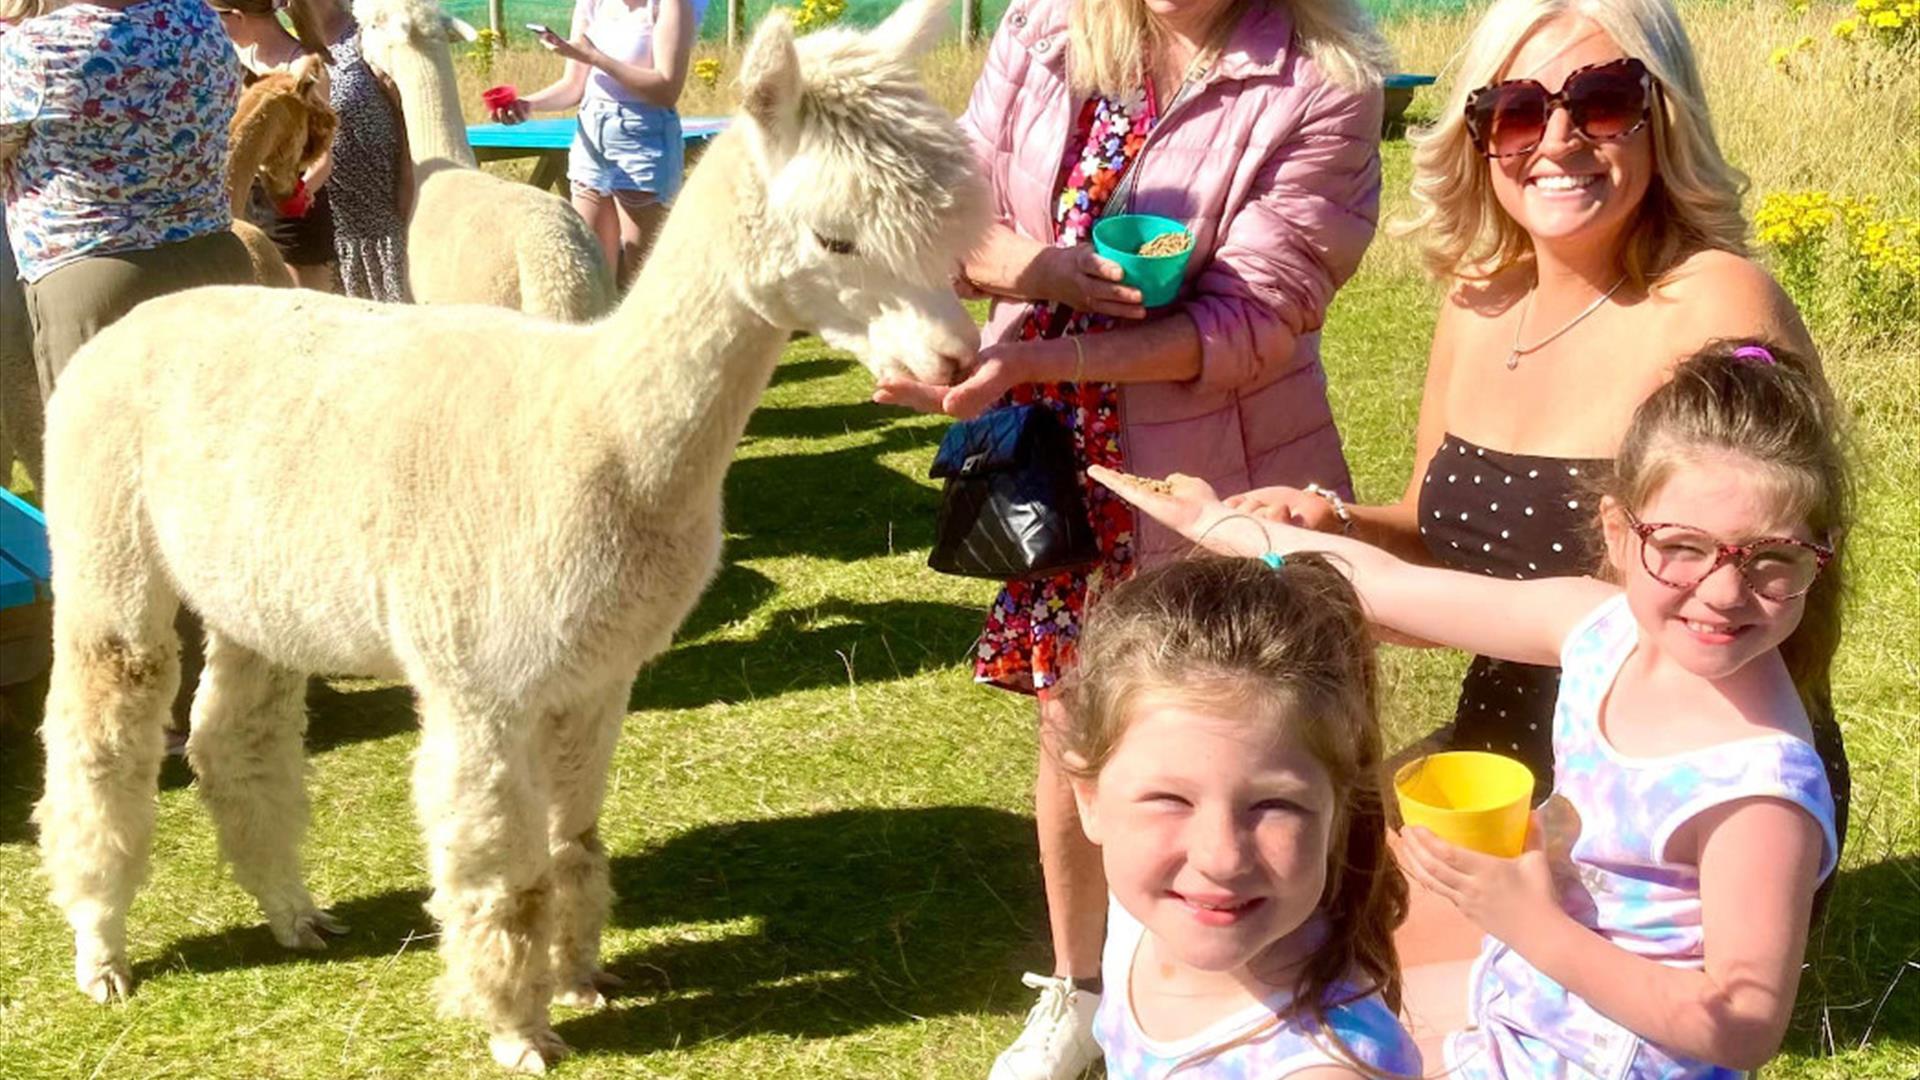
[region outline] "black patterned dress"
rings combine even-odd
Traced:
[[[1606,459],[1568,459],[1501,452],[1481,447],[1448,433],[1429,462],[1418,504],[1421,539],[1438,566],[1516,580],[1591,574],[1599,568],[1602,553],[1596,526],[1595,484],[1611,466]],[[1553,783],[1552,718],[1559,685],[1559,669],[1475,656],[1463,680],[1452,736],[1453,748],[1495,751],[1521,760],[1534,772],[1537,791],[1543,796]]]
[[[333,147],[333,171],[324,189],[329,195],[341,288],[347,295],[382,301],[403,302],[410,300],[405,271],[405,223],[399,212],[400,154],[403,121],[362,56],[360,28],[356,25],[337,43],[329,47],[334,62],[328,66],[331,82],[330,102],[340,120]]]

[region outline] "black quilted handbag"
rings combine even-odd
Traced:
[[[1079,485],[1071,437],[1046,405],[1027,404],[996,409],[948,428],[933,462],[930,476],[946,481],[928,566],[942,573],[1007,581],[1045,575],[1092,565],[1100,557]]]

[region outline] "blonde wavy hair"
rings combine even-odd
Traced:
[[[1412,134],[1415,214],[1393,227],[1398,235],[1420,235],[1427,269],[1439,280],[1484,280],[1532,258],[1530,235],[1500,207],[1491,189],[1489,161],[1474,148],[1465,121],[1465,103],[1473,89],[1501,80],[1522,42],[1547,22],[1567,15],[1587,19],[1607,34],[1625,53],[1641,60],[1657,80],[1650,127],[1655,174],[1626,239],[1621,267],[1636,288],[1651,287],[1690,253],[1710,248],[1746,255],[1747,223],[1740,206],[1748,179],[1725,160],[1714,135],[1694,51],[1670,0],[1498,0],[1481,20],[1460,55],[1451,93],[1437,123]]]
[[[1070,43],[1067,67],[1070,85],[1076,94],[1120,95],[1140,87],[1143,58],[1160,54],[1163,33],[1142,0],[1075,0],[1069,18]],[[1333,83],[1355,91],[1378,85],[1392,63],[1392,52],[1364,8],[1352,0],[1289,0],[1284,4],[1294,19],[1294,36],[1310,58]],[[1228,0],[1210,34],[1203,55],[1218,49],[1241,18],[1252,8],[1280,4],[1284,0]]]
[[[46,14],[65,6],[72,0],[0,0],[0,22],[15,24]]]

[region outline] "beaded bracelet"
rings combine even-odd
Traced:
[[[1351,535],[1354,524],[1354,518],[1346,503],[1339,494],[1316,483],[1311,482],[1303,489],[1306,493],[1318,496],[1329,503],[1337,520],[1341,523],[1341,535]]]

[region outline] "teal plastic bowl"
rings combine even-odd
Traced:
[[[1142,246],[1159,237],[1171,233],[1190,234],[1186,226],[1175,220],[1154,215],[1129,214],[1103,218],[1096,222],[1092,232],[1093,243],[1097,254],[1114,262],[1122,268],[1125,282],[1140,290],[1146,307],[1162,306],[1171,303],[1177,295],[1192,249],[1192,244],[1179,254],[1160,256],[1142,256],[1136,253]]]

